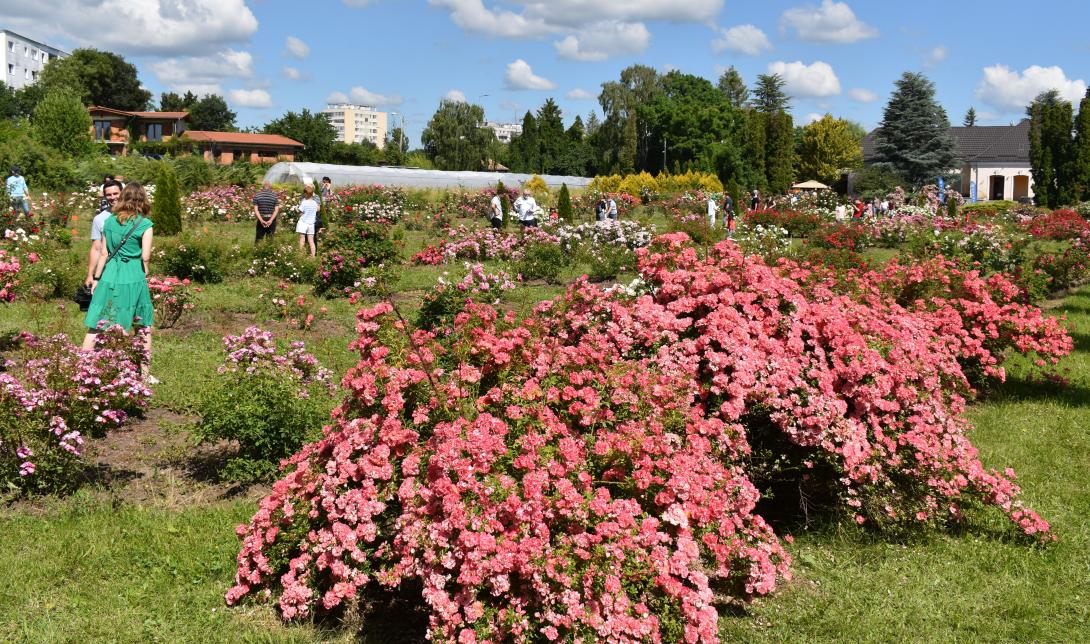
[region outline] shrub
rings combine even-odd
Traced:
[[[558,245],[545,243],[532,243],[525,248],[522,258],[514,262],[513,269],[522,281],[543,280],[552,284],[559,284],[561,272],[568,263],[569,257]]]
[[[273,292],[267,289],[259,296],[267,314],[272,318],[286,323],[289,327],[303,331],[310,330],[314,323],[329,313],[326,306],[317,306],[313,300],[308,300],[305,294],[294,294],[289,291],[289,284],[280,281]]]
[[[521,322],[486,305],[469,303],[447,336],[418,330],[409,336],[386,302],[358,313],[360,363],[345,376],[346,396],[325,436],[293,456],[248,525],[240,527],[239,568],[226,602],[275,600],[284,619],[303,619],[352,604],[366,588],[420,588],[432,641],[520,641],[525,640],[718,641],[718,606],[770,593],[789,572],[789,558],[756,507],[760,495],[749,473],[773,471],[796,489],[833,494],[849,521],[881,527],[940,526],[958,521],[968,504],[998,507],[1023,533],[1049,541],[1049,525],[1021,502],[1012,475],[985,469],[967,435],[964,398],[969,389],[956,357],[974,343],[951,311],[908,310],[869,288],[856,301],[832,289],[825,276],[788,262],[773,268],[724,242],[701,257],[682,235],[667,235],[640,254],[641,294],[607,293],[581,282]],[[768,453],[785,464],[753,462]]]
[[[222,241],[210,236],[186,234],[175,238],[156,243],[160,247],[156,253],[156,262],[162,266],[162,273],[183,280],[189,280],[201,283],[220,283],[228,273],[233,258],[237,258],[237,252],[232,252]]]
[[[1073,210],[1060,209],[1034,218],[1022,225],[1025,231],[1033,237],[1056,240],[1066,240],[1078,238],[1084,232],[1090,229],[1090,222]]]
[[[391,238],[389,227],[379,224],[355,224],[336,228],[325,240],[315,283],[315,294],[329,297],[346,296],[361,288],[377,292],[384,291],[393,277],[393,267],[398,257],[398,251]]]
[[[67,156],[77,158],[90,155],[96,146],[91,136],[92,122],[89,114],[77,93],[68,89],[54,89],[45,95],[36,107],[31,119],[33,137],[41,143]]]
[[[99,333],[97,351],[84,352],[62,335],[41,338],[25,333],[16,338],[17,351],[0,376],[0,484],[20,492],[67,492],[78,486],[84,437],[103,435],[108,429],[121,427],[130,415],[146,410],[151,393],[146,387],[140,374],[140,363],[145,360],[142,335],[125,336],[119,326]]]
[[[200,292],[199,288],[191,287],[191,282],[187,279],[182,280],[172,277],[160,277],[148,276],[148,284],[155,312],[156,328],[167,329],[175,326],[184,313],[196,307],[193,301],[194,292]]]
[[[983,201],[975,204],[967,203],[961,207],[961,212],[964,217],[971,218],[1003,216],[1020,205],[1014,201],[998,200],[993,201]]]
[[[0,302],[11,302],[15,300],[16,296],[16,288],[19,284],[18,278],[22,265],[16,256],[4,249],[0,248]]]
[[[331,408],[332,374],[321,366],[313,356],[306,352],[303,342],[294,342],[288,352],[281,352],[271,334],[256,327],[249,327],[241,335],[224,337],[224,344],[227,355],[216,386],[202,397],[196,409],[200,419],[195,426],[195,433],[201,442],[228,440],[238,442],[238,451],[219,473],[222,479],[251,482],[265,479],[275,474],[280,460],[297,450],[305,441],[316,437]]]
[[[452,283],[441,277],[433,288],[425,295],[416,320],[416,327],[420,329],[450,333],[458,315],[463,312],[467,303],[473,299],[490,299],[496,303],[504,291],[516,289],[516,285],[506,272],[488,273],[481,264],[471,264],[466,263],[467,273],[461,281]]]
[[[565,182],[561,187],[558,197],[557,208],[557,214],[560,220],[569,223],[573,222],[573,211],[571,199],[569,191]]]
[[[812,246],[819,248],[836,249],[844,249],[858,252],[864,250],[871,242],[869,231],[865,226],[858,224],[824,224],[812,232],[809,240]]]
[[[747,225],[754,226],[759,225],[767,227],[774,226],[788,230],[793,238],[807,237],[822,225],[822,220],[816,213],[787,210],[777,210],[767,209],[748,212],[744,216],[744,220]]]
[[[524,184],[523,188],[529,190],[538,201],[543,201],[548,197],[549,191],[547,184],[545,182],[540,176],[535,174]]]
[[[154,223],[156,234],[162,236],[171,236],[179,234],[182,230],[182,205],[177,178],[172,167],[168,162],[160,165],[155,184],[155,192],[151,214],[151,218]]]
[[[255,246],[252,252],[252,260],[246,272],[248,276],[271,276],[291,281],[298,284],[315,283],[318,274],[319,260],[299,253],[297,247],[291,244],[262,243]]]

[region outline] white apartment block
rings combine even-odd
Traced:
[[[0,30],[0,42],[2,46],[0,53],[0,60],[2,60],[3,82],[13,89],[20,89],[37,81],[42,70],[48,62],[56,58],[63,58],[69,56],[66,52],[23,36],[9,30]]]
[[[388,113],[379,111],[370,106],[347,104],[329,104],[322,112],[326,114],[337,132],[337,139],[342,142],[351,143],[372,142],[380,149],[384,148],[388,127]]]
[[[486,127],[490,128],[494,131],[497,138],[501,143],[509,144],[514,136],[518,136],[522,134],[522,125],[515,123],[502,123],[489,121],[485,123]]]

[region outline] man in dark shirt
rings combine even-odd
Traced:
[[[276,221],[280,208],[277,196],[271,189],[270,183],[266,181],[259,192],[253,197],[253,210],[257,220],[256,229],[256,238],[255,243],[275,233]]]

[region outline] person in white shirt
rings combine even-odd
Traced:
[[[716,216],[718,209],[718,205],[714,194],[709,193],[707,197],[707,214],[709,227],[714,228],[716,224]]]
[[[491,226],[495,229],[501,229],[503,222],[503,215],[502,200],[500,195],[498,192],[491,200],[490,204],[491,216]]]
[[[108,181],[103,184],[102,195],[106,206],[92,219],[91,240],[91,245],[88,255],[88,269],[85,281],[86,286],[91,286],[94,274],[100,255],[106,252],[103,230],[106,221],[113,215],[112,211],[120,197],[122,190],[121,184],[115,181]]]
[[[836,206],[835,211],[835,217],[836,221],[841,222],[845,221],[847,218],[847,210],[844,204],[841,203]]]
[[[303,198],[296,209],[301,213],[297,223],[296,232],[300,234],[299,244],[301,250],[309,247],[309,255],[316,256],[315,233],[316,221],[320,202],[315,196],[315,190],[313,185],[308,183],[304,187]]]
[[[614,198],[610,196],[608,203],[608,218],[613,220],[617,220],[619,215],[618,206]]]
[[[516,200],[514,207],[518,216],[520,224],[525,228],[530,227],[537,227],[538,224],[535,211],[538,207],[536,201],[529,190],[524,190],[522,196]]]

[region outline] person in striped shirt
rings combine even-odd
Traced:
[[[253,210],[257,220],[255,243],[262,241],[266,237],[270,237],[275,233],[276,225],[276,220],[280,210],[278,197],[271,189],[270,183],[266,181],[262,184],[262,189],[256,193],[253,199]]]

